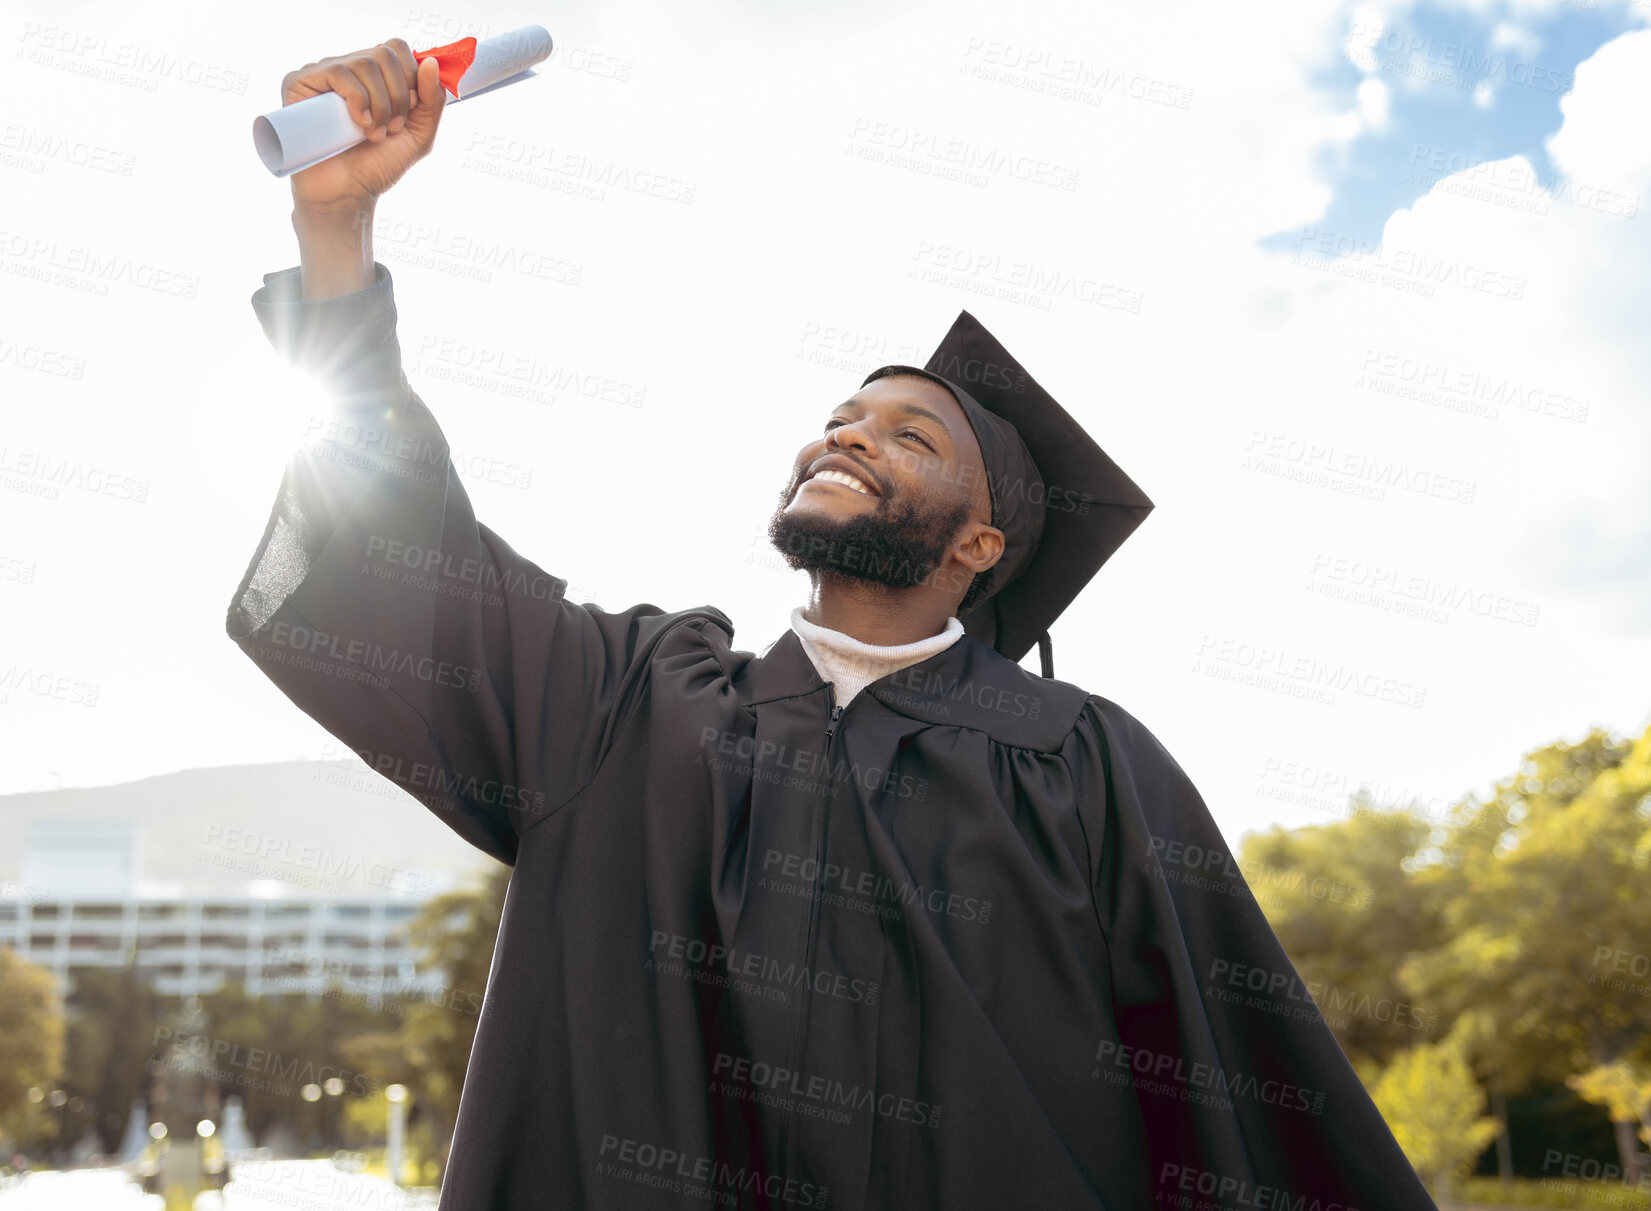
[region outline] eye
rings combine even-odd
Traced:
[[[903,438],[911,438],[932,451],[935,447],[918,431],[906,430],[897,435]],[[847,422],[839,418],[829,418],[825,424],[824,431],[828,431]]]

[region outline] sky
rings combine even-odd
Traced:
[[[632,3],[316,4],[297,0],[271,18],[203,4],[0,3],[7,59],[0,136],[0,793],[116,783],[185,768],[312,758],[337,750],[225,637],[224,613],[262,531],[304,415],[248,304],[265,275],[297,264],[289,187],[260,165],[249,132],[292,68],[399,36],[417,49],[542,23],[557,47],[536,77],[449,109],[432,153],[378,204],[374,250],[393,275],[406,374],[450,436],[479,519],[602,608],[718,606],[736,623],[735,646],[761,653],[808,587],[768,546],[763,531],[797,452],[875,365],[923,360],[962,307],[984,322],[1157,504],[1052,630],[1056,674],[1122,706],[1153,731],[1195,782],[1231,842],[1253,829],[1333,821],[1356,789],[1433,814],[1513,773],[1527,750],[1602,728],[1633,735],[1650,724],[1651,528],[1647,483],[1651,220],[1651,3],[1326,3],[1111,5]],[[527,390],[496,367],[531,366]]]

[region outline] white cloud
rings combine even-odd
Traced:
[[[1387,86],[1378,78],[1366,78],[1356,88],[1356,98],[1361,118],[1368,128],[1377,133],[1384,132],[1388,124],[1389,108],[1389,92]]]
[[[1500,21],[1493,27],[1490,38],[1490,44],[1493,49],[1507,51],[1526,57],[1534,56],[1540,48],[1541,41],[1533,31],[1510,21]]]
[[[1545,142],[1547,151],[1558,167],[1577,180],[1642,187],[1651,179],[1651,141],[1642,116],[1651,111],[1651,78],[1638,69],[1651,59],[1651,30],[1639,30],[1614,39],[1577,68],[1575,89],[1559,101],[1565,119],[1560,129]]]

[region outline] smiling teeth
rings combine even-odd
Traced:
[[[860,481],[842,472],[830,469],[816,473],[815,479],[825,479],[842,484],[862,493],[869,495],[873,493]]]

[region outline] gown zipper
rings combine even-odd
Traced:
[[[788,1070],[795,1075],[808,1015],[808,998],[806,994],[801,1000],[788,1061]],[[789,1175],[797,1171],[792,1156],[794,1141],[792,1128],[795,1118],[794,1112],[783,1124],[779,1151],[785,1174]],[[828,778],[834,735],[846,709],[846,705],[834,704],[829,715],[825,732],[826,742],[823,765]],[[814,949],[821,901],[819,895],[812,895],[808,927],[806,934],[803,960],[806,967],[809,963]],[[830,807],[833,796],[825,795],[825,805],[821,809],[819,834],[814,845],[815,876],[818,881],[823,862],[824,814]],[[835,684],[827,682],[827,686],[835,700]]]

